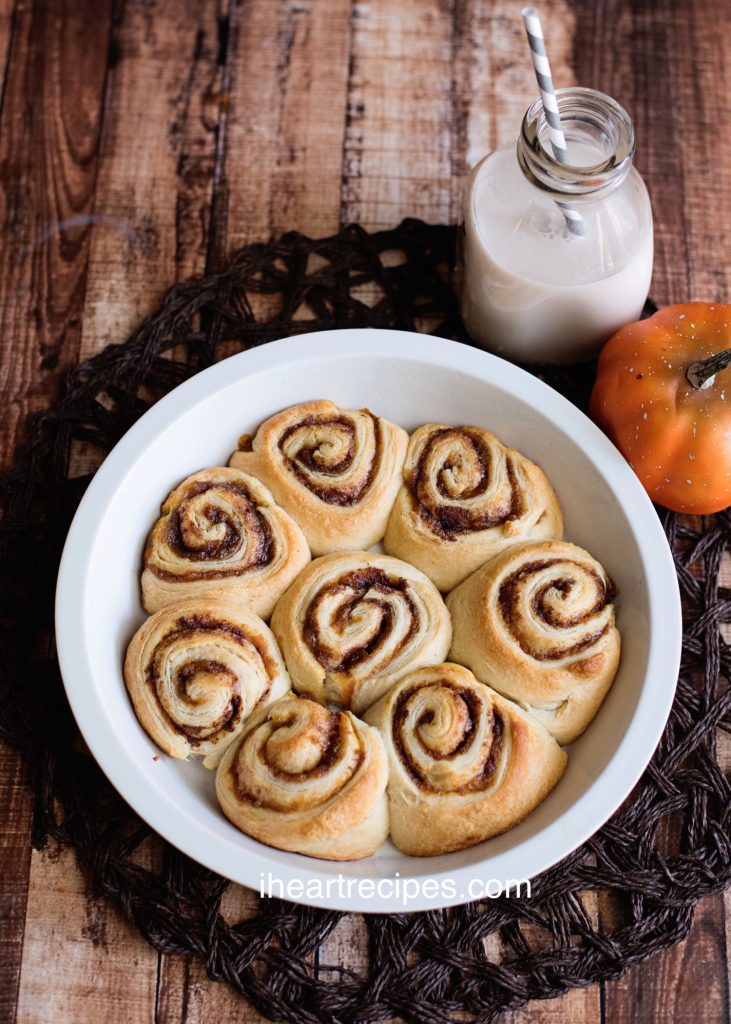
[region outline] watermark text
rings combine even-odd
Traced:
[[[278,898],[296,902],[325,901],[330,899],[368,901],[388,900],[405,908],[414,903],[439,905],[445,901],[471,901],[503,897],[528,899],[532,896],[530,879],[470,879],[465,883],[459,883],[453,878],[407,877],[399,874],[378,878],[355,878],[339,874],[325,878],[283,879],[269,872],[260,874],[260,896],[268,898]]]

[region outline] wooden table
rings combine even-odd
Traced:
[[[463,172],[485,152],[514,139],[521,116],[535,92],[519,16],[520,4],[499,0],[101,0],[0,0],[2,272],[0,276],[2,415],[0,452],[8,460],[28,414],[52,401],[66,368],[125,335],[175,281],[211,268],[232,248],[294,228],[317,235],[334,232],[343,221],[388,227],[407,214],[442,223],[456,220]],[[542,3],[556,83],[589,85],[613,94],[633,113],[639,141],[638,164],[651,190],[656,220],[655,298],[662,303],[695,299],[729,300],[731,273],[731,8],[726,1],[557,0]],[[65,1024],[263,1019],[192,959],[158,956],[110,905],[92,895],[69,850],[31,850],[32,797],[14,750],[0,750],[0,1020]],[[505,1018],[517,1022],[729,1022],[729,896],[710,899],[699,907],[690,939],[608,985],[574,992],[559,1002],[536,1004]],[[348,918],[331,937],[326,957],[352,962],[364,957],[360,922]],[[238,888],[230,896],[232,915],[251,905],[252,895]]]

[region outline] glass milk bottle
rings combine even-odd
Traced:
[[[525,113],[517,146],[506,146],[485,157],[471,172],[464,192],[461,249],[461,314],[471,337],[485,348],[514,361],[568,363],[590,359],[621,325],[638,319],[649,290],[653,258],[652,212],[645,184],[632,163],[635,146],[634,128],[626,111],[608,95],[586,88],[556,90],[569,164],[560,164],[551,154],[547,125],[540,99]],[[571,232],[558,202],[580,215],[582,235]]]

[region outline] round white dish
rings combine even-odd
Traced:
[[[282,881],[291,897],[302,883],[302,902],[335,909],[368,912],[409,911],[460,904],[475,896],[473,881],[531,878],[569,853],[601,826],[632,789],[656,748],[672,703],[680,658],[681,620],[679,593],[672,557],[654,508],[623,457],[587,417],[540,380],[499,358],[453,342],[417,334],[384,330],[348,329],[287,338],[227,359],[178,387],[139,420],[112,451],[89,486],[69,532],[59,574],[56,613],[58,655],[68,697],[86,743],[117,790],[150,825],[183,852],[226,877],[258,890],[268,872]],[[563,779],[542,805],[514,830],[464,851],[425,859],[403,855],[389,843],[368,861],[335,864],[269,848],[237,831],[221,814],[214,794],[214,776],[197,763],[181,763],[161,753],[138,725],[125,689],[121,667],[126,645],[144,617],[138,594],[143,543],[166,494],[182,479],[199,468],[225,463],[242,433],[251,432],[269,415],[293,403],[326,397],[345,407],[367,407],[411,430],[425,421],[482,425],[541,465],[554,485],[565,513],[567,538],[589,549],[618,584],[617,620],[623,639],[622,665],[607,700],[589,729],[569,750],[569,764]],[[400,894],[387,892],[394,878],[435,881],[405,906]],[[376,883],[370,895],[366,878]]]

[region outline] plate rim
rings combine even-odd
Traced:
[[[583,412],[539,378],[499,357],[461,343],[421,333],[377,328],[342,328],[289,336],[231,356],[189,378],[158,401],[124,434],[95,473],[77,509],[64,546],[57,581],[55,611],[56,642],[60,669],[70,707],[89,749],[111,784],[150,827],[182,852],[227,879],[257,890],[254,880],[272,867],[270,848],[261,843],[232,866],[227,843],[206,847],[205,830],[189,831],[190,813],[175,806],[172,814],[156,800],[157,788],[146,782],[142,767],[129,755],[104,715],[93,713],[100,703],[84,639],[84,599],[95,532],[113,495],[144,450],[147,440],[220,390],[264,370],[324,358],[394,358],[456,369],[505,390],[519,400],[539,405],[544,413],[552,406],[567,415],[582,432],[581,445],[606,478],[617,476],[627,517],[632,507],[641,518],[632,520],[644,566],[652,562],[653,585],[648,587],[653,622],[664,616],[666,642],[651,641],[646,672],[635,714],[606,766],[577,801],[547,827],[516,846],[474,864],[426,875],[441,882],[460,876],[476,878],[481,864],[489,863],[494,878],[533,878],[573,852],[605,823],[636,785],[659,743],[675,696],[682,645],[682,620],[679,587],[673,559],[662,526],[648,495],[615,446]],[[424,897],[423,892],[406,906],[396,898],[308,894],[291,901],[332,910],[367,913],[414,912],[469,903],[475,896]],[[287,885],[296,878],[306,883],[317,875],[337,876],[338,863],[291,854],[294,864],[277,863],[277,876]],[[647,680],[669,678],[673,685],[648,691]],[[573,825],[569,844],[562,840],[568,816]],[[647,549],[640,546],[640,533],[649,540]],[[528,872],[519,868],[527,859],[532,861]],[[575,824],[583,812],[582,826]],[[430,858],[417,858],[424,865]]]

